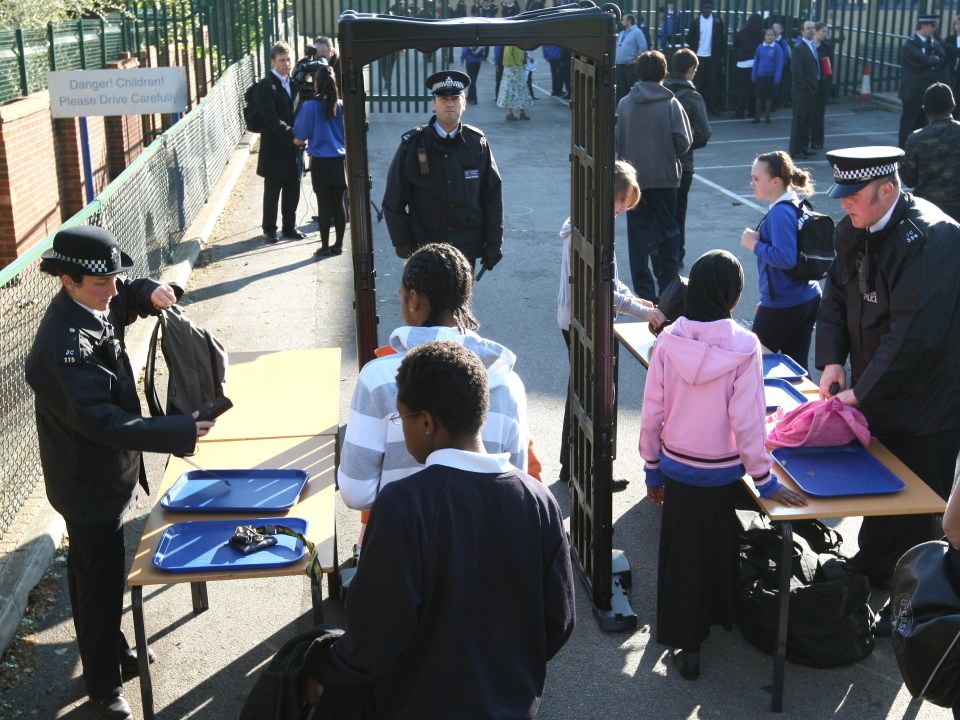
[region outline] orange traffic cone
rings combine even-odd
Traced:
[[[870,69],[869,64],[865,64],[864,66],[859,97],[860,100],[868,100],[872,99],[871,83],[870,76]]]

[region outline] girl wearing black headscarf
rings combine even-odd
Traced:
[[[648,498],[663,509],[659,549],[656,642],[675,648],[672,659],[683,677],[692,680],[700,675],[699,649],[712,624],[733,627],[739,572],[734,508],[742,476],[749,474],[761,496],[789,505],[806,505],[803,496],[780,485],[770,473],[772,460],[764,448],[765,406],[760,345],[756,336],[733,320],[730,314],[739,301],[745,277],[737,258],[725,250],[712,250],[699,258],[690,271],[685,314],[660,335],[648,371],[643,401],[640,451],[645,463]]]

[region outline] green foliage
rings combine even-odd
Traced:
[[[85,17],[96,17],[118,9],[116,4],[102,0],[0,0],[0,30],[27,29],[41,29],[46,27],[48,23],[69,19],[77,19]]]

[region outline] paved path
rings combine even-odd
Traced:
[[[625,354],[621,370],[617,470],[632,480],[628,490],[614,496],[615,546],[625,550],[633,569],[632,604],[639,617],[639,629],[626,635],[599,632],[582,587],[578,585],[578,625],[572,639],[550,666],[541,714],[547,720],[654,718],[752,718],[769,716],[772,660],[745,642],[738,631],[718,631],[704,644],[701,680],[684,682],[665,661],[665,650],[651,641],[659,512],[646,502],[636,447],[644,372]],[[469,107],[465,120],[485,129],[504,177],[506,222],[505,259],[476,286],[475,308],[484,334],[514,349],[529,396],[531,428],[544,464],[544,478],[565,508],[568,504],[567,489],[556,481],[567,362],[555,318],[560,242],[556,234],[569,212],[569,111],[566,104],[550,98],[547,71],[537,73],[538,95],[529,123],[509,123],[491,101],[493,68],[485,64],[480,75],[480,105]],[[322,346],[342,347],[341,418],[345,419],[356,374],[351,255],[314,260],[314,239],[264,246],[259,239],[261,188],[252,157],[188,283],[188,314],[217,334],[231,350],[264,350]],[[187,585],[152,587],[145,594],[148,634],[160,658],[152,668],[158,718],[234,718],[260,669],[284,640],[309,625],[310,594],[305,577],[274,580],[214,583],[209,586],[210,611],[194,618]],[[690,198],[687,257],[691,260],[712,247],[727,247],[743,260],[749,280],[735,318],[749,325],[757,295],[756,267],[738,241],[743,227],[756,225],[763,212],[749,191],[749,167],[755,154],[787,146],[790,116],[781,109],[771,126],[724,119],[714,122],[714,140],[697,154],[697,174]],[[899,678],[890,642],[884,640],[865,661],[845,668],[821,671],[788,664],[784,718],[949,718],[949,712],[911,701]],[[29,682],[0,697],[0,717],[87,718],[66,592],[59,606],[36,627],[41,664]],[[897,115],[842,104],[829,107],[827,147],[895,143]],[[400,263],[393,254],[384,223],[374,223],[381,343],[400,322],[397,299]],[[373,115],[370,119],[369,149],[374,198],[379,206],[386,170],[402,132],[425,119],[418,115]],[[357,534],[357,513],[338,507],[340,555],[345,557]],[[129,545],[135,546],[150,501],[144,499],[128,523]],[[829,187],[829,170],[821,155],[809,163],[821,192]],[[625,220],[616,224],[621,269],[626,274]],[[336,601],[323,602],[328,621],[341,624],[344,616]],[[301,203],[302,229],[312,231],[313,200]],[[839,204],[817,195],[814,205],[840,218]],[[125,691],[140,718],[138,681],[131,681]],[[842,535],[855,541],[857,520],[840,523]],[[162,459],[153,457],[149,471],[155,480],[162,474]],[[303,368],[303,382],[328,381]],[[132,640],[132,622],[128,611],[123,624]]]

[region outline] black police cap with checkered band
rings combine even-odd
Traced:
[[[469,76],[465,73],[453,70],[445,70],[431,74],[426,80],[426,87],[434,96],[453,96],[462,94],[469,86],[471,83]]]
[[[134,261],[120,250],[118,242],[110,232],[100,227],[87,225],[69,228],[59,231],[54,238],[53,247],[42,254],[41,258],[79,266],[84,274],[101,276],[117,274],[134,268]]]
[[[896,172],[904,154],[902,149],[891,146],[868,146],[864,147],[842,149],[828,152],[826,156],[833,170],[835,183],[826,194],[833,198],[841,198],[854,194],[866,186],[872,180],[890,175]]]

